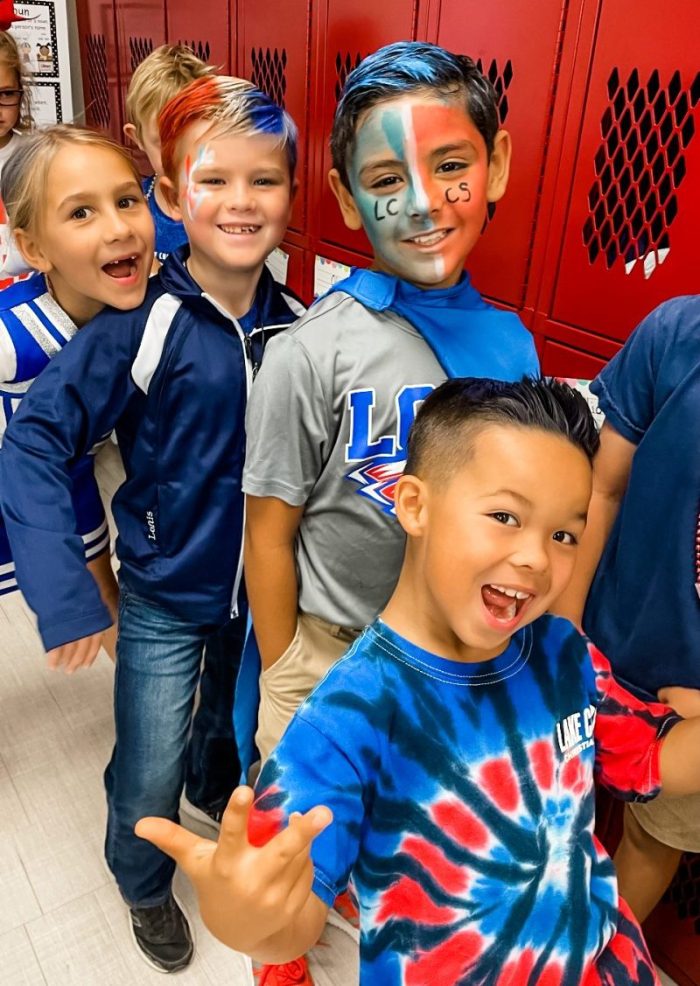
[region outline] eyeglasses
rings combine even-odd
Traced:
[[[15,106],[19,104],[21,100],[23,90],[19,89],[0,89],[0,106]]]

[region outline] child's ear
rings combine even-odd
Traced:
[[[492,203],[497,201],[505,194],[509,176],[512,148],[510,134],[506,131],[501,129],[496,134],[494,146],[489,163],[487,189],[487,200]]]
[[[159,179],[160,189],[171,213],[172,218],[178,221],[182,221],[182,211],[180,205],[179,196],[175,185],[170,178],[164,176]]]
[[[358,230],[362,228],[362,220],[351,192],[343,182],[337,169],[334,168],[329,171],[328,176],[329,185],[339,204],[345,225],[352,230]]]
[[[42,251],[38,242],[34,235],[25,229],[18,228],[13,231],[14,240],[16,245],[24,259],[31,268],[42,273],[48,273],[52,270],[53,266],[47,259]]]
[[[134,143],[143,151],[143,148],[138,136],[137,127],[131,123],[126,123],[123,127],[123,132],[126,139]]]
[[[400,524],[406,534],[410,537],[418,538],[422,537],[427,519],[427,489],[424,482],[416,476],[409,474],[405,474],[399,479],[395,488],[394,497],[395,511]]]

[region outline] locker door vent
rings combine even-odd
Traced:
[[[133,72],[144,59],[153,52],[153,41],[151,38],[129,37],[129,46],[131,58],[131,71]]]
[[[693,921],[695,934],[700,935],[700,855],[686,854],[682,858],[678,871],[665,896],[665,900],[669,901],[674,905],[681,920],[689,919]]]
[[[600,256],[609,270],[617,262],[623,263],[628,274],[640,260],[646,278],[666,259],[670,246],[669,230],[678,212],[677,191],[686,176],[685,150],[695,135],[694,109],[700,98],[700,72],[688,88],[682,87],[680,71],[675,71],[666,86],[662,86],[659,70],[654,70],[644,84],[635,68],[624,82],[615,67],[607,81],[608,104],[601,118],[601,142],[594,158],[595,179],[588,194],[588,216],[583,227],[583,239],[592,265]]]
[[[358,52],[354,56],[349,52],[344,53],[338,52],[335,59],[336,76],[335,89],[336,102],[338,102],[341,96],[347,77],[361,62],[364,56]]]
[[[488,79],[496,93],[499,123],[502,127],[510,110],[506,93],[513,79],[513,69],[511,59],[507,60],[501,72],[496,59],[492,59],[487,71],[483,60],[480,58],[475,62],[479,72]],[[484,229],[495,213],[497,203],[490,201],[487,205],[487,218],[484,225]]]
[[[111,115],[109,103],[106,40],[105,36],[101,34],[87,34],[86,42],[88,73],[89,106],[86,108],[90,122],[104,129],[108,129],[111,121]]]
[[[266,93],[281,107],[285,109],[285,99],[287,84],[286,75],[287,53],[285,48],[270,50],[272,49],[252,48],[251,53],[252,71],[251,80],[257,87]]]
[[[208,41],[195,41],[179,40],[177,44],[186,46],[199,58],[206,63],[208,63],[211,53],[210,45]]]

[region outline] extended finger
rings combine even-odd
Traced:
[[[251,788],[241,785],[234,790],[222,817],[219,837],[218,852],[224,854],[228,851],[238,849],[243,844],[248,845],[247,831],[249,814],[253,801],[253,792]]]
[[[65,665],[64,669],[66,674],[71,674],[80,668],[89,666],[96,655],[97,651],[94,647],[93,638],[90,637],[80,641],[76,644],[70,659]]]
[[[151,843],[175,860],[186,873],[190,873],[192,863],[198,858],[213,853],[216,847],[216,843],[200,837],[169,820],[156,817],[145,817],[138,821],[134,830],[137,836]]]
[[[316,806],[302,815],[295,814],[290,817],[287,827],[280,832],[264,847],[263,852],[277,868],[280,863],[289,865],[297,861],[301,867],[308,854],[312,842],[332,821],[332,812],[326,806]]]
[[[62,666],[65,656],[65,646],[60,646],[47,652],[47,667],[52,670],[57,670]]]

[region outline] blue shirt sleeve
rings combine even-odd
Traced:
[[[262,844],[285,826],[292,812],[303,813],[318,805],[326,805],[333,813],[333,822],[314,841],[311,852],[314,869],[313,892],[330,908],[338,895],[344,892],[358,853],[364,815],[363,786],[358,768],[334,742],[298,712],[263,770],[256,786],[255,808],[251,815],[249,834],[252,842]]]
[[[113,622],[100,596],[95,580],[87,569],[82,538],[76,533],[70,466],[89,451],[95,443],[109,433],[136,389],[129,375],[142,333],[144,319],[110,311],[98,316],[50,361],[28,392],[8,426],[0,453],[0,500],[16,568],[18,583],[31,609],[36,613],[44,647],[48,650],[107,628]]]
[[[621,350],[601,372],[591,386],[591,390],[598,398],[606,419],[619,434],[636,445],[640,442],[664,399],[665,393],[676,379],[682,379],[682,367],[678,365],[674,351],[679,333],[683,326],[687,299],[679,298],[662,304],[640,323]]]

